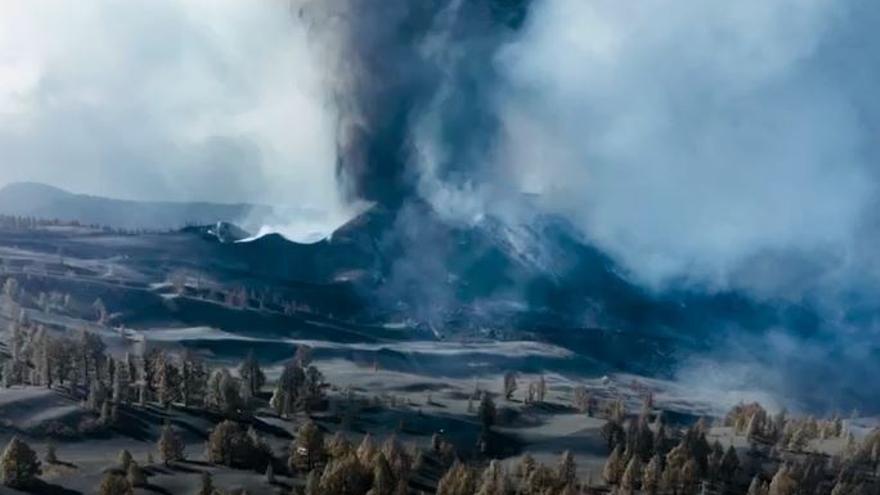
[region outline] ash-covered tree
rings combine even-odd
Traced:
[[[437,486],[436,495],[473,495],[477,488],[477,476],[473,469],[460,462],[456,462],[443,476],[439,481]]]
[[[323,459],[324,453],[324,440],[323,433],[319,427],[312,421],[308,419],[300,428],[296,438],[292,443],[290,451],[291,453],[288,464],[293,471],[300,465],[300,458],[302,461],[302,466],[308,471],[314,468]]]
[[[356,455],[361,463],[365,465],[372,465],[376,457],[379,453],[379,451],[371,434],[367,433],[363,438],[356,451]]]
[[[641,463],[638,455],[633,455],[628,462],[620,481],[620,488],[619,492],[625,494],[630,495],[634,493],[639,487],[642,475],[641,468]]]
[[[130,389],[131,379],[129,366],[123,361],[119,361],[115,368],[112,391],[113,389],[113,400],[118,404],[129,404],[131,399]]]
[[[590,406],[591,398],[585,386],[583,385],[578,385],[574,387],[573,392],[572,405],[578,412],[586,414],[590,411]]]
[[[280,377],[275,386],[270,404],[277,414],[283,417],[286,417],[296,410],[296,406],[304,392],[306,377],[306,373],[295,359],[285,364]]]
[[[108,472],[102,480],[98,490],[98,495],[133,495],[134,492],[131,484],[126,477],[114,472]]]
[[[313,469],[315,470],[310,471],[306,477],[305,484],[303,490],[303,495],[323,495],[321,488],[320,482],[321,478],[321,474],[317,469]]]
[[[244,406],[239,392],[240,388],[237,380],[225,368],[221,368],[214,371],[209,379],[207,389],[206,404],[209,408],[228,415],[235,414],[243,410]]]
[[[361,495],[366,493],[370,487],[372,475],[368,467],[361,464],[355,456],[350,455],[338,460],[332,460],[325,468],[320,480],[320,491],[322,494],[355,495]]]
[[[391,468],[383,453],[378,455],[373,468],[373,486],[367,495],[394,495],[396,485],[394,477],[392,473]]]
[[[121,470],[127,470],[129,466],[133,461],[133,458],[130,452],[126,449],[122,449],[117,457],[117,463]]]
[[[14,488],[26,488],[32,485],[40,473],[40,463],[35,452],[24,442],[17,437],[13,437],[4,450],[0,462],[0,474],[4,485]]]
[[[297,348],[293,360],[294,364],[298,365],[299,367],[304,368],[310,365],[312,361],[313,357],[313,351],[311,347],[305,344],[301,344],[297,346]]]
[[[618,484],[626,467],[625,463],[626,461],[623,450],[622,444],[618,444],[614,449],[604,464],[602,475],[606,483],[613,485]]]
[[[503,469],[499,461],[493,459],[482,473],[479,486],[476,495],[508,495],[511,491],[511,483],[507,474]]]
[[[243,362],[239,366],[239,376],[241,377],[243,390],[249,397],[256,397],[265,382],[265,375],[262,370],[258,361],[255,356],[253,351],[250,350]]]
[[[494,402],[488,393],[483,392],[478,409],[478,415],[481,424],[484,430],[490,430],[495,423],[497,412]]]
[[[512,371],[505,373],[503,380],[503,393],[506,400],[510,401],[513,395],[517,389],[517,384],[516,373]]]
[[[575,458],[570,451],[566,450],[561,456],[557,470],[557,476],[562,486],[574,486],[577,480]]]
[[[171,462],[184,460],[184,443],[180,436],[176,433],[167,421],[163,427],[160,437],[157,443],[157,449],[164,464],[168,466]]]
[[[156,397],[158,401],[163,407],[167,407],[173,402],[179,399],[180,386],[181,382],[180,372],[173,360],[166,352],[160,351],[152,362],[153,373],[152,374],[153,381],[152,385],[156,393]]]
[[[645,468],[642,475],[642,490],[647,495],[654,495],[658,492],[662,471],[662,461],[659,454],[655,454],[651,459]]]
[[[146,475],[137,462],[132,461],[129,465],[127,471],[126,477],[130,484],[134,487],[141,487],[147,485],[147,479]]]
[[[206,471],[203,471],[200,478],[200,486],[196,494],[199,495],[215,495],[216,491],[213,485],[212,475]]]
[[[197,404],[204,404],[205,398],[207,392],[208,372],[207,368],[204,363],[197,355],[187,349],[183,355],[181,365],[180,395],[185,407],[190,407]]]

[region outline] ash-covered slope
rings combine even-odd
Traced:
[[[298,244],[274,234],[228,247],[254,272],[294,281],[317,284],[349,283],[361,295],[365,315],[382,318],[408,318],[447,332],[487,332],[491,335],[513,329],[580,345],[578,334],[567,329],[591,328],[668,338],[695,346],[708,346],[719,329],[757,332],[777,326],[794,326],[809,333],[819,324],[812,311],[783,301],[759,302],[736,292],[677,291],[654,293],[630,281],[607,256],[581,239],[565,221],[551,217],[539,217],[532,223],[517,229],[488,217],[465,225],[442,220],[425,202],[409,202],[396,210],[376,206],[339,228],[331,237],[315,244]]]

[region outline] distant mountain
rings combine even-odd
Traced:
[[[259,218],[268,216],[273,212],[271,207],[248,204],[224,204],[201,202],[158,202],[123,200],[71,193],[62,189],[39,183],[21,182],[10,184],[0,189],[0,214],[56,219],[128,229],[177,229],[187,225],[207,225],[222,222],[239,222],[250,217]]]

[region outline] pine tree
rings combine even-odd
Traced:
[[[163,427],[160,437],[157,443],[157,449],[161,457],[164,464],[167,465],[175,461],[180,461],[184,459],[184,444],[182,440],[176,432],[174,432],[170,424],[166,423]]]
[[[517,382],[515,373],[511,371],[505,374],[503,380],[503,390],[504,396],[507,401],[511,400],[513,395],[517,388]]]
[[[645,468],[643,472],[642,481],[642,488],[646,495],[653,495],[657,493],[659,487],[662,474],[661,469],[661,459],[659,454],[655,454]]]
[[[606,483],[613,485],[619,482],[625,468],[625,462],[622,445],[618,444],[607,459],[603,469],[603,477]]]
[[[304,492],[304,495],[323,495],[321,491],[320,484],[320,476],[317,470],[311,470],[308,474],[306,480]]]
[[[211,474],[205,471],[201,473],[200,487],[196,495],[215,495],[215,490],[213,486],[213,483]]]
[[[624,472],[620,480],[620,493],[625,494],[633,494],[638,489],[642,474],[639,457],[637,455],[633,455],[630,459]]]
[[[311,470],[323,458],[324,440],[322,430],[312,421],[308,420],[300,429],[291,452],[301,452],[305,459],[306,469]]]
[[[121,362],[116,366],[113,383],[113,399],[118,404],[128,404],[130,401],[130,394],[129,390],[131,379],[129,372],[129,368],[125,363]]]
[[[99,495],[133,495],[133,489],[131,483],[122,475],[112,472],[108,472],[103,478],[98,491]]]
[[[576,466],[574,457],[570,451],[566,450],[561,456],[558,467],[557,474],[559,481],[563,486],[572,485],[576,484]]]
[[[127,470],[129,466],[132,462],[133,458],[129,451],[123,448],[120,452],[117,458],[117,462],[122,470]]]
[[[271,484],[275,484],[275,479],[273,466],[271,462],[269,462],[266,469],[265,474],[265,478],[267,483]]]
[[[768,488],[766,483],[764,483],[756,474],[753,478],[748,489],[747,495],[768,495]]]
[[[145,474],[138,464],[133,461],[129,463],[127,471],[127,479],[133,487],[139,487],[143,486],[147,484],[147,479]]]
[[[365,465],[372,465],[376,456],[377,456],[379,452],[376,446],[371,434],[367,433],[363,438],[356,451],[356,455],[361,463]]]
[[[494,402],[491,398],[488,393],[484,392],[482,395],[478,410],[478,414],[482,427],[486,430],[490,430],[493,425],[494,425],[496,417],[496,408]]]
[[[500,463],[496,460],[492,460],[483,473],[479,488],[476,495],[507,495],[510,490],[510,482],[502,468]]]
[[[436,495],[472,495],[476,491],[477,485],[477,481],[476,476],[472,469],[457,461],[444,475],[439,481],[437,486]]]
[[[368,495],[393,495],[395,487],[395,480],[388,462],[384,454],[380,453],[375,459],[373,471],[373,486]]]
[[[44,459],[47,464],[54,464],[58,463],[56,448],[55,443],[50,440],[46,447],[46,453]]]
[[[40,473],[40,463],[35,452],[24,442],[18,439],[18,437],[13,437],[6,447],[0,459],[0,476],[4,485],[14,488],[25,488],[32,484]]]
[[[239,367],[239,374],[243,382],[244,389],[249,395],[249,397],[256,397],[265,382],[265,376],[252,350],[251,349]]]
[[[795,493],[797,486],[796,482],[789,472],[789,468],[784,465],[779,468],[769,484],[768,495],[791,495]]]
[[[739,459],[736,452],[736,450],[731,444],[725,452],[721,460],[721,464],[720,466],[722,478],[726,481],[732,481],[734,478],[739,467]]]

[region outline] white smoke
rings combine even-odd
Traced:
[[[639,280],[657,287],[682,280],[724,288],[739,282],[735,275],[754,255],[770,251],[819,251],[844,257],[873,193],[869,161],[861,152],[871,133],[862,126],[852,93],[834,77],[833,54],[823,46],[831,38],[854,28],[845,3],[826,0],[767,2],[759,0],[722,3],[697,0],[672,3],[656,0],[634,3],[609,0],[537,0],[519,40],[505,48],[495,61],[507,84],[496,101],[504,131],[491,161],[507,176],[515,176],[521,190],[539,193],[546,209],[570,216],[588,237],[610,253]]]
[[[322,88],[325,71],[289,1],[244,2],[233,0],[179,0],[62,2],[11,0],[0,3],[0,183],[22,180],[45,182],[77,192],[136,199],[243,201],[311,209],[322,213],[312,219],[293,218],[276,226],[294,236],[327,228],[314,222],[317,217],[336,224],[348,215],[335,180],[335,117]]]

